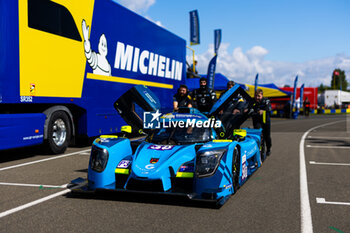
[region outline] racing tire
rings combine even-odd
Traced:
[[[265,142],[264,138],[263,133],[261,133],[261,137],[259,150],[260,152],[261,162],[263,162],[266,158],[266,153]]]
[[[233,152],[232,163],[232,186],[235,194],[240,187],[239,183],[240,167],[240,153],[237,147],[235,147]]]
[[[65,112],[63,111],[55,111],[57,112],[53,112],[48,122],[47,129],[47,138],[45,143],[46,151],[51,154],[60,154],[65,152],[68,146],[71,139],[71,126],[69,118]]]

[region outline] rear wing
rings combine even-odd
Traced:
[[[135,86],[123,94],[114,104],[115,108],[126,123],[130,125],[133,129],[138,131],[143,130],[143,112],[146,111],[152,112],[157,110],[161,108],[160,102],[157,96],[149,89],[145,86],[141,85],[137,85],[139,86]]]

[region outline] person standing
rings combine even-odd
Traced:
[[[269,99],[264,97],[262,89],[257,89],[255,96],[254,111],[255,113],[252,118],[253,118],[253,125],[255,129],[263,128],[262,129],[263,137],[264,141],[266,144],[266,155],[269,156],[271,152],[272,143],[271,136],[271,123],[270,116],[271,108],[271,104]]]
[[[197,64],[197,60],[195,60],[193,64],[189,65],[187,62],[188,69],[187,67],[187,78],[199,78],[200,76],[198,75]]]
[[[201,78],[200,81],[200,88],[194,90],[192,94],[192,98],[194,106],[200,111],[204,113],[208,113],[216,101],[217,100],[215,92],[207,86],[207,79],[205,78]]]
[[[190,67],[192,72],[196,74],[198,74],[198,72],[196,68],[197,64],[197,60],[195,60],[193,64],[190,66],[192,67]]]
[[[309,116],[310,110],[310,102],[308,98],[307,96],[303,104],[305,114],[303,115],[308,116]]]
[[[219,98],[220,98],[229,90],[235,85],[235,82],[231,80],[227,82],[227,89],[221,93]]]
[[[244,122],[245,118],[244,113],[246,113],[248,109],[247,108],[247,103],[240,94],[239,95],[232,99],[225,108],[226,109],[221,110],[219,114],[219,117],[223,124],[226,130],[227,135],[231,136],[233,132],[234,129],[239,129],[242,123]],[[235,81],[228,81],[227,86],[227,90],[225,90],[222,94],[221,92],[220,98],[229,90],[235,85]]]
[[[182,84],[178,89],[177,93],[173,96],[173,105],[174,111],[178,111],[179,107],[192,107],[192,103],[191,96],[190,98],[188,91],[189,93],[187,86]]]

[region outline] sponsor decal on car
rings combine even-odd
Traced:
[[[181,165],[179,171],[180,172],[194,172],[194,167],[192,166],[185,165]]]
[[[101,143],[107,143],[111,141],[107,138],[101,138]]]
[[[159,158],[151,158],[150,163],[153,164],[157,163],[159,160]]]
[[[246,150],[245,153],[242,157],[242,181],[246,180],[248,171],[247,168],[246,154]]]
[[[150,170],[155,168],[156,167],[152,164],[149,164],[144,167],[149,170]]]
[[[174,146],[172,145],[151,145],[146,149],[161,150],[161,151],[168,150],[172,150]]]
[[[117,167],[118,168],[128,168],[131,163],[131,161],[127,160],[124,160],[120,161]]]

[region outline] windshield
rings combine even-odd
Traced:
[[[147,141],[152,143],[168,145],[169,144],[175,145],[196,143],[207,142],[213,139],[212,134],[212,129],[210,128],[199,128],[193,127],[183,128],[177,127],[175,128],[167,128],[157,129],[152,132],[147,138]]]

